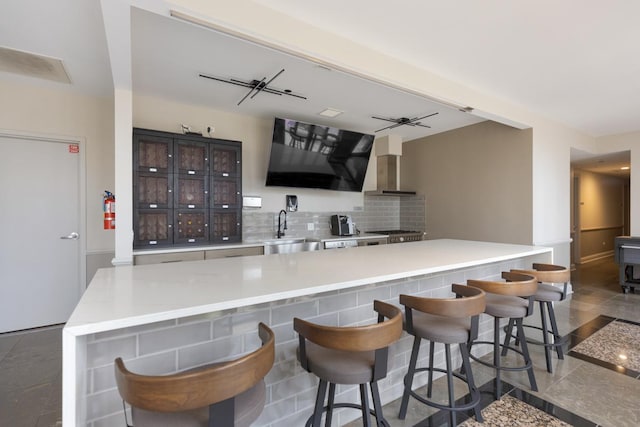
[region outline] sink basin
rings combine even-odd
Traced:
[[[297,239],[283,239],[271,240],[264,243],[264,255],[275,254],[281,254],[294,253],[306,251],[313,251],[320,250],[321,246],[321,241],[302,238]]]

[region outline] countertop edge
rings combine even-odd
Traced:
[[[161,312],[110,320],[105,320],[97,322],[83,322],[78,324],[68,323],[64,328],[65,332],[74,336],[81,336],[156,322],[197,315],[224,310],[239,308],[245,306],[272,302],[285,299],[293,298],[330,291],[346,289],[376,282],[381,282],[469,267],[489,263],[504,261],[512,259],[552,252],[553,248],[528,246],[528,250],[515,252],[511,254],[484,258],[467,262],[454,263],[384,275],[365,277],[355,280],[305,287],[293,290],[260,295],[244,298],[175,309]]]

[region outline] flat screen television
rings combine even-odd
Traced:
[[[374,139],[373,135],[307,123],[291,119],[275,118],[270,157],[266,181],[267,186],[297,187],[360,192],[362,189]]]

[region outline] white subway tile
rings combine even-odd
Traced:
[[[139,349],[140,355],[149,354],[171,348],[177,348],[206,341],[211,339],[211,326],[209,322],[201,322],[203,323],[189,324],[161,330],[143,333],[139,337]]]
[[[178,369],[182,370],[218,361],[231,360],[243,353],[243,336],[234,336],[216,340],[201,344],[179,349],[178,352]]]
[[[129,359],[136,356],[136,336],[125,336],[123,337],[89,343],[87,346],[87,367],[89,368],[96,367],[108,364],[112,364],[117,357],[121,357],[124,359]]]

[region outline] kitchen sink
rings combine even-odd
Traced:
[[[264,255],[275,254],[281,254],[294,253],[306,251],[315,251],[321,249],[321,242],[317,240],[302,238],[297,239],[283,239],[271,240],[264,242]]]

